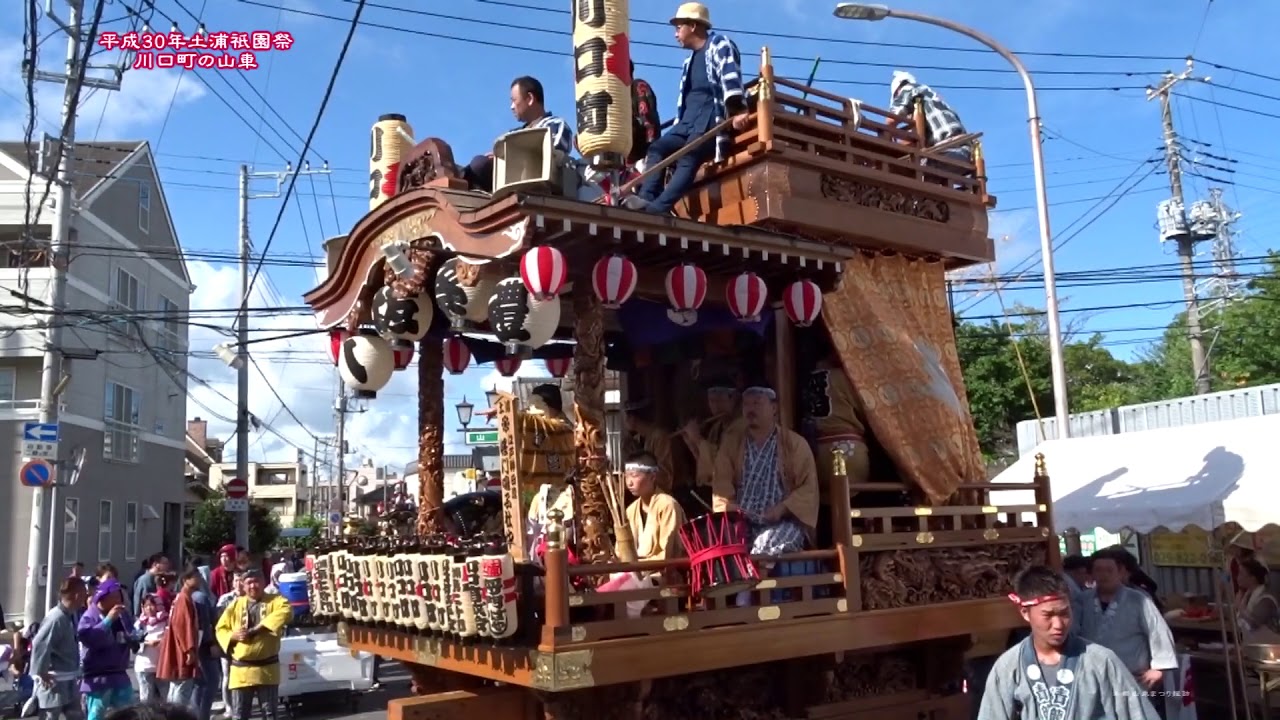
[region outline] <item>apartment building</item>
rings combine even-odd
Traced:
[[[299,462],[249,462],[248,467],[248,496],[251,502],[267,507],[279,517],[282,527],[291,527],[299,516],[312,514],[312,489],[307,464]],[[223,489],[226,482],[236,476],[236,464],[232,462],[212,465],[209,471],[211,488]]]
[[[58,397],[61,432],[57,462],[65,475],[74,454],[85,454],[77,485],[63,490],[61,507],[53,509],[54,567],[40,569],[57,579],[79,560],[89,566],[108,560],[129,574],[148,554],[165,550],[177,556],[183,532],[187,327],[185,322],[193,289],[150,148],[145,142],[106,142],[77,147],[72,191],[71,256],[67,269],[63,348],[80,359],[63,361],[66,380]],[[24,239],[26,184],[35,164],[31,205],[38,204],[46,183],[39,168],[53,166],[52,158],[32,158],[22,143],[0,143],[0,325],[8,330],[0,335],[0,459],[10,467],[10,482],[0,483],[0,506],[7,510],[0,532],[6,540],[0,555],[0,600],[9,613],[20,613],[25,584],[32,491],[14,481],[20,463],[23,423],[37,420],[40,410],[41,358],[46,343],[40,303],[50,299],[49,224],[56,211],[51,201],[44,206],[32,237]]]

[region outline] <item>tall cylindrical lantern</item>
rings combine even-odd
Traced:
[[[370,210],[374,209],[396,194],[400,159],[413,148],[413,129],[407,122],[405,116],[398,114],[381,115],[371,131],[370,180]]]
[[[575,100],[579,152],[593,167],[617,169],[622,167],[632,147],[633,120],[631,86],[632,82],[629,43],[629,0],[573,0],[573,37],[575,68]]]

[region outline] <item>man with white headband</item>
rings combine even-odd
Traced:
[[[650,404],[646,401],[637,401],[627,405],[625,418],[626,428],[631,437],[631,448],[648,452],[656,459],[659,470],[656,480],[658,488],[669,492],[672,488],[674,472],[671,433],[660,427],[650,419]]]
[[[750,521],[750,552],[754,555],[776,555],[800,551],[813,536],[818,516],[818,496],[815,460],[809,445],[801,435],[778,425],[777,393],[771,388],[759,384],[743,391],[743,412],[745,432],[721,446],[717,457],[713,482],[713,507],[715,511],[738,510]]]
[[[716,380],[708,384],[706,391],[707,405],[710,417],[701,422],[695,419],[689,420],[681,430],[681,435],[695,460],[695,491],[704,502],[710,500],[710,487],[713,479],[716,455],[725,441],[745,431],[745,422],[737,410],[738,392],[732,381]]]
[[[640,451],[629,456],[624,466],[626,488],[636,499],[626,507],[626,516],[635,545],[637,560],[666,560],[671,550],[678,542],[678,530],[685,522],[684,512],[675,498],[658,487],[657,482],[660,471],[656,458],[650,452]]]
[[[1030,628],[1030,636],[1001,655],[988,676],[977,720],[1017,720],[1024,718],[1075,720],[1157,720],[1158,716],[1133,677],[1117,655],[1101,645],[1084,640],[1071,631],[1072,608],[1065,578],[1056,570],[1043,566],[1033,566],[1022,571],[1015,580],[1015,592],[1009,596]]]

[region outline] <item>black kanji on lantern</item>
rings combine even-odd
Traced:
[[[530,294],[520,278],[507,278],[499,283],[488,304],[490,325],[494,334],[501,343],[519,343],[528,341],[531,337],[525,325],[529,315]]]
[[[368,370],[356,356],[355,351],[358,338],[350,338],[343,342],[342,350],[343,354],[343,360],[346,366],[347,371],[357,384],[363,385],[368,383],[369,379]]]
[[[816,419],[830,417],[832,409],[829,393],[830,387],[829,370],[815,370],[810,375],[805,391],[804,398],[807,408],[807,417]]]
[[[467,310],[468,298],[464,290],[459,284],[454,263],[448,262],[437,272],[434,288],[434,297],[438,305],[445,314],[451,318],[460,318],[465,317]]]
[[[418,315],[419,307],[417,300],[413,298],[403,299],[394,297],[390,288],[385,286],[375,294],[371,308],[371,319],[379,332],[398,336],[417,336],[420,331]]]

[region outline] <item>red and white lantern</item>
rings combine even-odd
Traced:
[[[548,358],[543,361],[546,369],[553,378],[563,378],[567,375],[572,363],[572,358],[568,357],[560,358]]]
[[[673,309],[679,311],[697,311],[704,302],[707,289],[707,280],[705,272],[695,265],[688,263],[684,263],[668,271],[665,281],[666,294]]]
[[[464,373],[471,361],[471,353],[464,339],[460,337],[448,337],[443,344],[443,363],[446,370],[453,375],[460,375]]]
[[[527,251],[521,259],[521,278],[528,291],[536,299],[545,301],[557,296],[567,282],[567,266],[563,254],[556,248],[549,246],[538,246]]]
[[[495,367],[502,377],[513,377],[518,371],[522,363],[522,358],[518,355],[507,355],[495,361]]]
[[[338,364],[342,349],[342,345],[349,336],[350,338],[350,333],[344,329],[333,329],[329,331],[330,351],[332,360],[335,366]]]
[[[636,289],[638,282],[638,273],[634,263],[624,256],[615,254],[598,260],[593,269],[592,276],[593,290],[606,309],[616,310],[629,299]]]
[[[748,272],[737,275],[726,286],[725,292],[727,305],[732,313],[738,320],[746,322],[758,322],[766,304],[768,293],[767,283],[755,273]]]
[[[394,366],[397,371],[407,369],[411,363],[414,356],[414,343],[407,341],[400,340],[393,343],[392,349],[393,349]]]
[[[784,290],[783,297],[784,309],[791,322],[800,327],[807,327],[813,324],[821,314],[823,300],[821,290],[817,284],[810,280],[799,280],[792,283]]]

